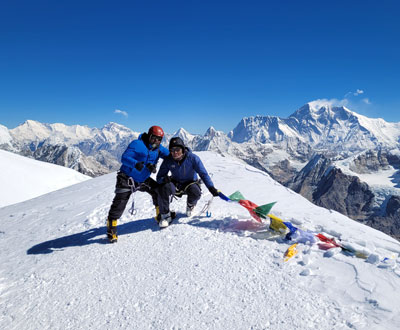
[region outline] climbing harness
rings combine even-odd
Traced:
[[[143,182],[144,183],[136,183],[132,177],[129,177],[128,181],[128,185],[129,185],[132,197],[132,202],[130,210],[129,208],[129,212],[131,215],[135,215],[137,211],[135,208],[135,192],[146,186],[151,189],[150,185],[147,184]]]

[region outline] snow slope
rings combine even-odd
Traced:
[[[56,165],[35,160],[2,150],[0,150],[0,207],[2,207],[30,199],[64,187],[90,179],[91,178],[71,169]]]
[[[340,237],[343,242],[370,255],[368,260],[344,254],[336,249],[324,251],[313,245],[299,244],[300,253],[287,262],[283,261],[284,253],[292,243],[280,238],[274,238],[268,230],[268,222],[262,225],[251,220],[246,210],[239,205],[214,198],[211,208],[211,218],[203,215],[190,218],[180,215],[169,228],[160,231],[153,218],[154,212],[150,197],[144,193],[136,193],[136,214],[132,216],[126,211],[119,222],[119,243],[107,244],[105,237],[105,219],[113,196],[115,173],[96,178],[25,202],[0,209],[0,297],[0,329],[283,329],[398,329],[400,325],[400,278],[399,261],[400,243],[380,232],[353,221],[339,214],[316,206],[271,179],[268,175],[237,160],[210,152],[200,152],[200,156],[208,169],[217,188],[228,195],[239,189],[253,203],[261,204],[277,201],[271,213],[290,221],[297,226]],[[200,209],[212,196],[203,188],[204,194],[196,209]],[[178,213],[185,209],[185,198],[173,202]]]

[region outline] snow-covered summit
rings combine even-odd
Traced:
[[[331,236],[369,256],[366,260],[336,249],[324,250],[315,245],[298,243],[299,254],[284,262],[284,253],[292,243],[272,234],[268,229],[269,223],[259,224],[252,221],[247,211],[239,205],[214,198],[210,210],[210,217],[204,215],[187,218],[181,214],[186,208],[186,196],[172,203],[179,216],[169,228],[160,231],[154,219],[154,210],[149,195],[138,192],[135,198],[136,213],[132,216],[126,211],[118,223],[119,241],[115,244],[106,244],[105,219],[114,194],[115,173],[96,178],[25,202],[0,209],[1,293],[2,297],[0,327],[4,329],[59,329],[74,328],[113,329],[117,326],[126,329],[158,329],[162,328],[205,329],[379,329],[392,330],[400,328],[400,282],[399,261],[400,243],[382,233],[351,220],[335,212],[320,208],[275,182],[266,174],[234,159],[209,152],[199,153],[217,188],[226,194],[239,190],[250,200],[258,204],[278,201],[271,212],[298,227]],[[203,196],[195,210],[200,210],[212,196],[204,189]]]
[[[61,123],[47,124],[42,123],[32,120],[27,120],[25,123],[13,129],[9,130],[14,140],[19,142],[21,144],[28,144],[34,149],[40,144],[44,142],[55,145],[64,144],[69,146],[78,145],[87,141],[94,141],[91,143],[106,144],[116,143],[127,138],[133,138],[138,136],[138,133],[136,133],[122,125],[114,123],[110,123],[106,125],[101,129],[95,128],[89,128],[88,126],[74,125],[69,126]]]
[[[284,119],[274,116],[255,116],[251,117],[244,117],[229,135],[233,142],[241,143],[249,141],[263,143],[280,142],[285,138],[294,137],[298,137],[297,132],[293,131]]]
[[[371,149],[378,147],[389,148],[398,147],[400,139],[400,123],[389,123],[380,118],[369,118],[356,113],[343,106],[335,106],[331,103],[319,101],[308,102],[287,118],[281,118],[273,116],[244,117],[230,135],[233,141],[240,143],[248,141],[263,143],[280,143],[284,141],[297,140],[308,144],[318,149],[354,152],[358,150]]]
[[[183,128],[179,128],[173,135],[173,137],[179,137],[184,141],[185,141],[190,144],[196,136],[190,133]]]
[[[11,135],[16,139],[21,141],[35,141],[44,139],[48,137],[51,129],[48,124],[44,124],[37,121],[31,120],[27,120],[22,124],[13,129],[9,130]]]
[[[289,117],[297,120],[299,124],[299,132],[304,135],[316,146],[322,148],[327,148],[338,147],[352,151],[357,150],[369,149],[377,147],[383,147],[390,148],[397,145],[400,137],[400,123],[389,123],[380,118],[369,118],[354,112],[343,106],[339,107],[321,103],[311,102],[302,107]]]
[[[26,144],[31,145],[31,148],[35,149],[39,144],[47,139],[50,139],[57,143],[73,144],[80,140],[91,138],[91,131],[90,127],[77,125],[69,126],[61,123],[47,124],[32,120],[27,120],[21,125],[9,130],[14,140],[19,142],[22,145]]]
[[[119,143],[127,139],[134,139],[136,138],[141,134],[137,132],[134,132],[130,129],[120,124],[114,123],[115,122],[111,122],[107,124],[99,131],[101,132],[97,132],[96,136],[101,134],[104,136],[104,141],[107,141],[107,143]]]
[[[217,131],[213,126],[210,126],[207,130],[204,136],[206,137],[213,138],[216,136],[226,135],[221,131]]]
[[[345,107],[344,106],[338,107],[327,104],[310,102],[306,104],[293,113],[290,117],[295,119],[301,123],[318,122],[324,124],[328,124],[329,122],[342,121],[350,120],[356,118],[356,114]]]

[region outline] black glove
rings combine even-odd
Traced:
[[[166,176],[163,178],[163,182],[166,183],[170,183],[171,181],[171,176]]]
[[[215,197],[219,196],[219,193],[217,189],[213,186],[209,188],[210,193]]]
[[[156,171],[156,165],[151,163],[148,163],[146,166],[147,169],[152,173],[156,173],[157,169]]]
[[[144,163],[142,162],[138,162],[135,164],[135,168],[139,171],[141,171],[143,169],[144,165]]]

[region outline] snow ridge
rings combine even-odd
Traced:
[[[0,208],[8,205],[17,203],[40,196],[49,192],[53,191],[90,179],[89,177],[71,169],[61,166],[35,160],[21,156],[0,149],[0,185],[2,188],[0,194]]]

